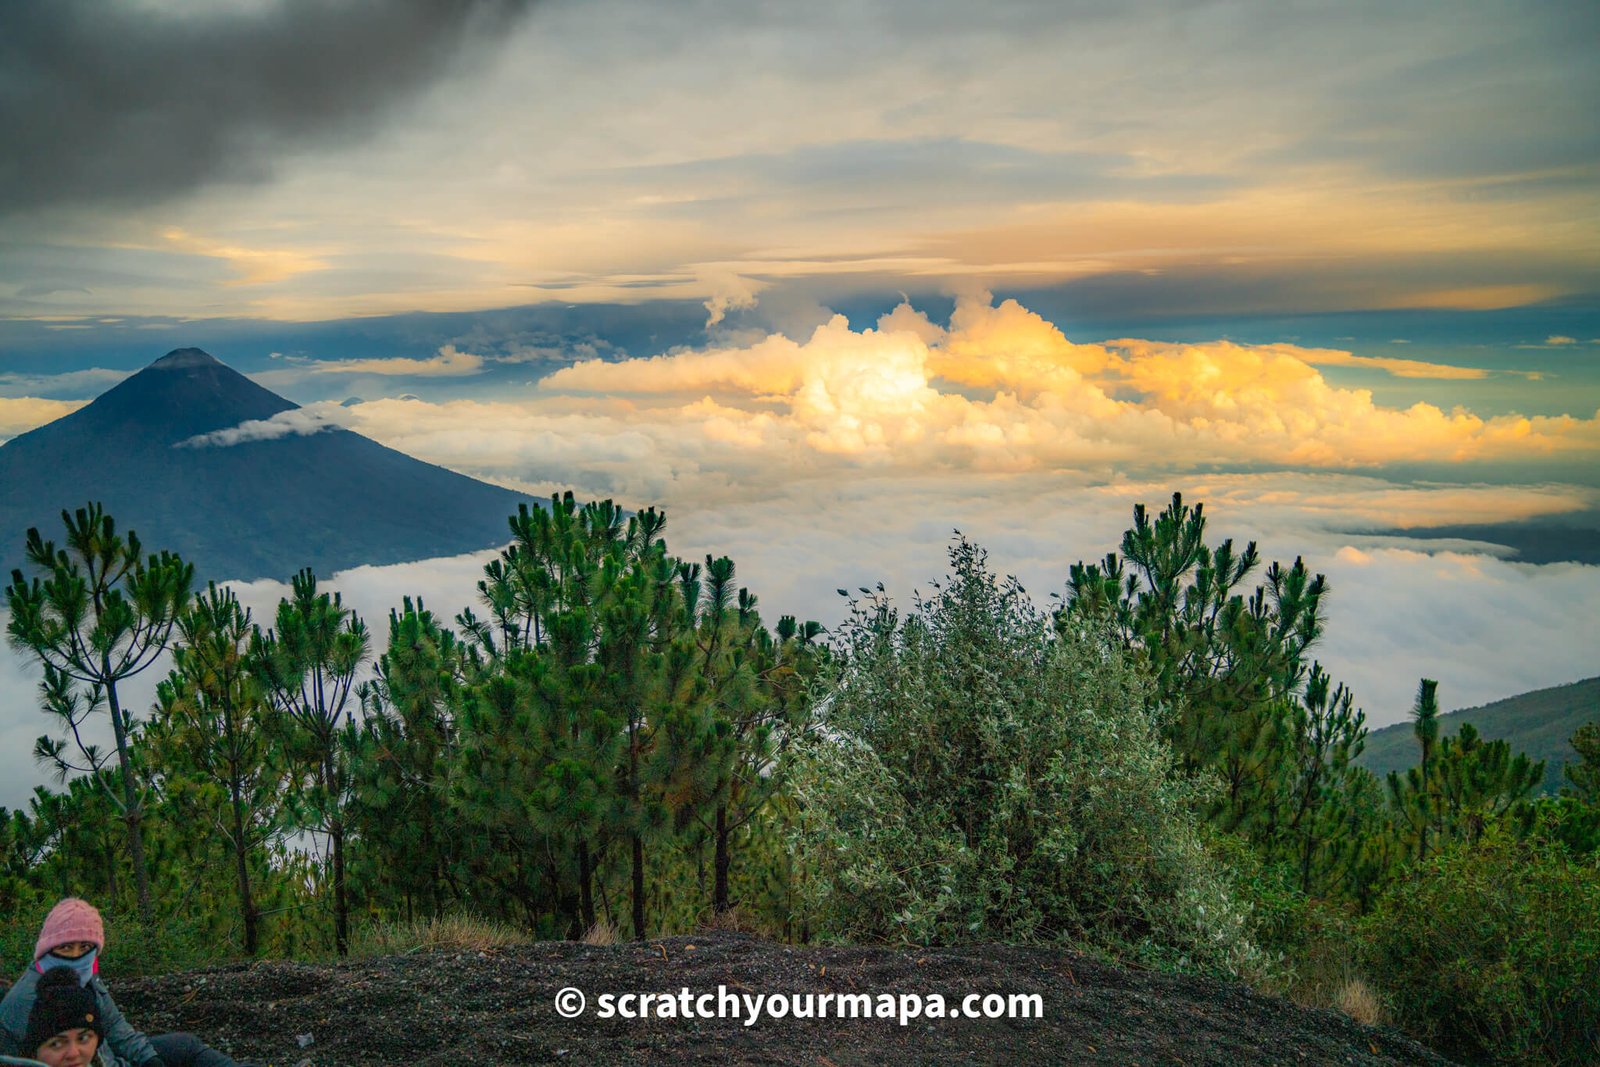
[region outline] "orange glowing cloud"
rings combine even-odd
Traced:
[[[62,417],[83,406],[87,401],[78,400],[68,401],[29,397],[12,398],[0,397],[0,440],[7,439]]]
[[[1137,462],[1182,468],[1211,463],[1289,463],[1307,467],[1342,468],[1405,461],[1461,461],[1600,452],[1600,418],[1488,416],[1421,403],[1402,409],[1380,406],[1369,390],[1335,387],[1317,369],[1318,364],[1364,365],[1366,356],[1289,344],[1243,345],[1224,341],[1190,344],[1123,339],[1088,345],[1071,343],[1054,325],[1010,299],[995,307],[987,297],[960,300],[947,329],[903,305],[871,329],[856,331],[839,315],[799,343],[776,334],[746,348],[679,353],[617,363],[587,361],[557,372],[540,383],[546,392],[632,395],[651,408],[676,407],[680,415],[714,420],[720,439],[761,439],[881,463],[1013,471]],[[1414,361],[1376,360],[1369,364],[1405,376],[1475,377],[1474,371]]]

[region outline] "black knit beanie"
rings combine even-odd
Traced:
[[[28,1027],[21,1045],[21,1054],[30,1056],[48,1039],[65,1031],[83,1028],[91,1029],[103,1039],[104,1029],[93,989],[80,983],[77,973],[67,968],[54,968],[43,973],[36,987],[34,1003],[28,1017]]]

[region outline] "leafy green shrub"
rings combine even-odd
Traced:
[[[33,959],[33,950],[44,921],[55,902],[53,898],[48,903],[28,905],[9,915],[0,924],[0,983],[10,983],[21,973]]]
[[[102,973],[109,977],[126,977],[159,974],[199,967],[218,962],[229,956],[230,946],[226,942],[218,944],[198,921],[169,917],[145,927],[134,915],[103,914],[107,944],[101,958]],[[51,900],[10,917],[0,927],[0,979],[12,982],[33,960],[33,949],[45,918],[57,900]]]
[[[1263,957],[1252,982],[1259,990],[1288,998],[1303,1006],[1341,1011],[1359,1021],[1371,1024],[1382,1021],[1384,1014],[1366,970],[1362,933],[1351,903],[1310,896],[1298,889],[1298,871],[1292,863],[1265,861],[1257,848],[1237,833],[1216,830],[1207,839],[1208,850],[1229,870],[1236,903],[1249,914],[1249,934]]]
[[[210,965],[230,956],[230,944],[216,944],[200,921],[183,918],[164,918],[147,927],[132,915],[103,915],[106,922],[106,952],[101,952],[101,973],[109,977],[132,977],[144,974],[162,974]],[[55,901],[51,901],[10,918],[0,925],[0,980],[14,981],[34,958],[34,945],[38,940],[38,932]]]
[[[121,917],[105,916],[107,947],[103,957],[102,970],[107,976],[126,977],[162,974],[193,969],[225,961],[234,956],[232,939],[214,937],[208,930],[206,922],[199,918],[166,917],[147,925],[140,923],[135,915]]]
[[[793,847],[807,874],[802,887],[815,931],[839,939],[935,942],[981,939],[1078,943],[1177,967],[1236,972],[1255,959],[1241,910],[1234,906],[1221,868],[1205,851],[1193,812],[1197,786],[1176,772],[1150,707],[1148,683],[1116,650],[1072,624],[1059,637],[1014,578],[995,581],[982,550],[962,539],[950,552],[953,576],[903,619],[881,594],[858,604],[839,634],[842,669],[821,711],[821,729],[802,746],[795,787],[801,809]]]
[[[1574,1065],[1600,1062],[1600,866],[1593,857],[1577,857],[1559,841],[1537,836],[1522,842],[1494,833],[1474,846],[1453,847],[1393,884],[1369,922],[1371,973],[1380,979],[1401,1023],[1446,1053],[1465,1062]]]

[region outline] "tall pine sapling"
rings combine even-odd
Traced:
[[[250,649],[255,630],[249,613],[230,590],[210,584],[178,619],[179,642],[174,650],[174,669],[157,688],[157,708],[161,737],[152,737],[152,743],[168,752],[175,772],[220,785],[227,799],[222,831],[233,857],[246,954],[254,957],[259,947],[259,909],[251,877],[252,859],[272,837],[277,827],[277,796],[283,778],[265,730],[264,695],[259,679],[250,671]]]
[[[351,783],[350,758],[358,743],[352,698],[356,675],[368,654],[369,640],[365,625],[336,593],[318,592],[315,575],[307,568],[293,577],[291,597],[280,600],[273,629],[252,636],[250,662],[278,716],[287,756],[296,770],[298,791],[308,817],[307,828],[327,839],[333,892],[335,946],[341,956],[349,950],[349,911],[345,878],[345,808]]]
[[[89,687],[91,707],[96,693],[103,693],[112,724],[122,791],[118,802],[128,841],[141,917],[149,924],[153,914],[142,827],[144,807],[129,747],[136,720],[121,703],[118,684],[148,668],[167,646],[178,614],[187,603],[194,569],[169,551],[142,559],[140,542],[131,529],[125,538],[117,534],[114,520],[95,502],[72,513],[61,513],[67,534],[62,547],[44,539],[36,528],[28,531],[25,552],[27,564],[38,573],[30,581],[17,569],[6,592],[11,614],[6,633],[12,646],[76,683]]]

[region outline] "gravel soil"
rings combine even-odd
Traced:
[[[554,941],[481,953],[419,953],[327,965],[267,962],[113,983],[117,1001],[133,1025],[148,1033],[188,1030],[235,1056],[278,1067],[402,1067],[442,1065],[721,1063],[803,1065],[1019,1064],[1220,1065],[1448,1064],[1445,1060],[1392,1031],[1363,1027],[1336,1013],[1303,1009],[1236,984],[1119,968],[1060,949],[995,945],[937,949],[784,946],[743,935],[722,933],[609,946]],[[739,995],[815,993],[940,994],[958,1011],[967,993],[1039,994],[1043,1019],[913,1019],[763,1018],[747,1027],[742,1019],[598,1018],[599,997],[607,993],[716,993],[720,985]],[[587,994],[587,1011],[571,1020],[557,1013],[556,993],[567,986]]]

